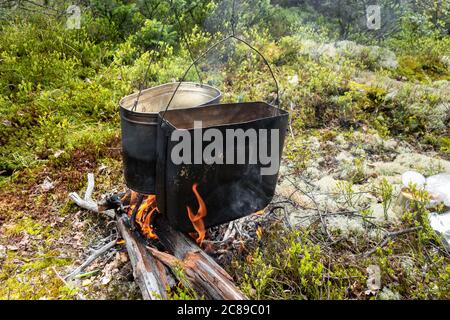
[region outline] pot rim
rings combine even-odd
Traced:
[[[222,92],[217,88],[207,84],[202,84],[194,82],[182,82],[178,90],[178,91],[189,88],[205,88],[216,93],[209,100],[197,106],[191,106],[194,107],[199,107],[212,102],[222,97]],[[157,116],[160,111],[147,112],[143,112],[132,110],[130,110],[131,106],[127,107],[124,106],[124,101],[127,99],[137,98],[138,92],[133,93],[125,96],[120,99],[119,104],[120,109],[129,114],[140,116],[138,115],[153,115]],[[169,82],[167,83],[161,84],[157,86],[151,87],[145,89],[141,91],[141,96],[151,91],[155,91],[162,88],[167,87],[173,87],[173,92],[178,86],[179,82]],[[182,109],[189,109],[187,108],[179,108]]]
[[[230,123],[220,124],[202,127],[202,129],[215,128],[219,128],[229,126],[233,126],[242,124],[246,124],[258,121],[276,118],[280,117],[289,116],[289,112],[286,111],[264,101],[253,101],[249,102],[225,103],[212,104],[196,107],[199,108],[204,108],[222,106],[228,105],[247,104],[247,105],[252,104],[262,104],[266,106],[264,107],[269,107],[278,110],[279,114],[270,116],[257,118],[250,120]],[[178,128],[174,125],[167,119],[163,117],[164,111],[160,111],[158,114],[158,119],[159,119],[172,127],[172,129],[179,130],[186,130],[188,131],[195,130],[195,128]],[[186,110],[190,108],[180,108],[178,109],[169,110],[166,112],[174,112]]]

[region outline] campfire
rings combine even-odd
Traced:
[[[206,229],[203,221],[207,213],[206,205],[199,192],[197,183],[192,185],[192,192],[198,203],[198,210],[187,205],[185,214],[189,218],[196,233],[192,233],[189,237],[171,227],[159,211],[157,205],[157,197],[153,195],[145,195],[129,190],[127,192],[109,195],[99,203],[92,200],[91,196],[94,186],[94,175],[88,174],[88,185],[84,199],[76,193],[71,193],[70,198],[81,207],[104,215],[117,221],[117,227],[120,238],[112,241],[103,247],[97,250],[79,267],[65,278],[69,280],[73,278],[78,274],[100,255],[116,245],[125,245],[132,265],[134,278],[141,290],[144,299],[163,299],[167,297],[167,290],[177,283],[175,279],[181,266],[184,275],[181,281],[184,286],[189,286],[201,297],[212,299],[224,299],[241,300],[246,298],[234,284],[230,275],[213,259],[197,245],[205,241]],[[229,232],[225,232],[226,239],[232,237]],[[212,250],[209,244],[206,249]],[[223,239],[224,245],[228,240]]]
[[[157,235],[155,231],[154,221],[159,213],[158,207],[157,206],[156,195],[142,195],[129,189],[120,200],[130,220],[131,228],[140,232],[142,236],[148,239],[158,239]],[[193,210],[188,206],[186,206],[187,211],[187,215],[192,223],[196,233],[189,233],[191,237],[196,240],[197,244],[201,245],[206,235],[206,228],[203,220],[208,212],[205,203],[197,189],[198,183],[193,183],[192,190],[198,202],[198,208],[197,213],[194,214]]]
[[[145,196],[141,195],[136,192],[130,190],[126,194],[121,200],[123,204],[129,196],[129,204],[126,209],[127,215],[128,215],[133,229],[136,229],[136,224],[137,224],[142,235],[147,238],[152,239],[157,239],[157,236],[154,230],[153,221],[157,213],[159,213],[158,209],[156,205],[156,195],[149,195]]]

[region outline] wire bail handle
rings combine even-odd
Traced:
[[[194,64],[195,64],[201,59],[207,55],[208,53],[219,45],[229,40],[230,39],[234,39],[246,45],[255,52],[262,58],[270,73],[275,83],[276,89],[276,98],[274,104],[277,107],[279,107],[279,86],[273,71],[265,57],[255,48],[246,41],[231,34],[216,43],[210,47],[199,56],[188,68],[183,75],[171,97],[162,115],[163,120],[165,120],[165,114],[168,110],[181,84],[184,80]]]

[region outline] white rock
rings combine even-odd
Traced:
[[[448,246],[450,246],[450,210],[449,212],[442,214],[432,213],[429,215],[429,219],[430,225],[433,229],[434,230],[442,235]]]
[[[446,172],[448,173],[443,173],[428,177],[426,180],[426,185],[425,189],[429,192],[433,200],[437,202],[443,202],[446,206],[450,206],[450,172]]]
[[[402,182],[404,187],[408,187],[412,184],[414,184],[417,188],[422,189],[425,184],[426,180],[424,176],[421,174],[415,171],[407,171],[402,174]]]

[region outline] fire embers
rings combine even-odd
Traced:
[[[145,196],[137,193],[131,190],[130,204],[128,208],[127,213],[130,218],[131,225],[135,228],[138,227],[142,235],[150,239],[156,239],[158,238],[153,227],[152,223],[155,216],[159,212],[156,203],[156,195],[149,195]]]
[[[192,191],[193,191],[198,202],[199,208],[195,215],[192,210],[188,205],[187,208],[188,216],[194,228],[198,234],[195,240],[198,244],[202,243],[206,235],[206,231],[203,219],[206,217],[207,211],[205,203],[197,190],[198,183],[194,183],[192,187]]]

